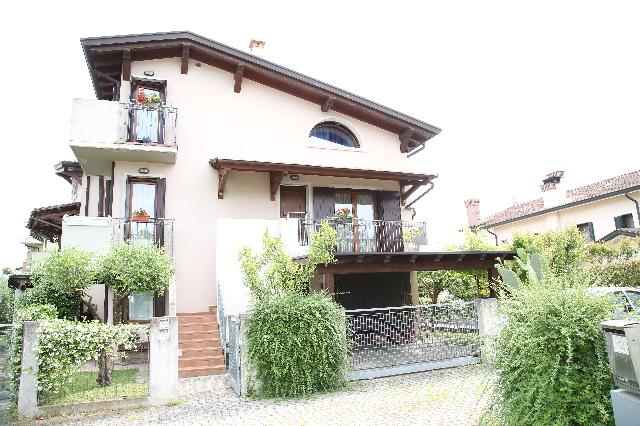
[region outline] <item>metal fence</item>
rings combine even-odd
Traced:
[[[380,220],[368,220],[351,218],[346,221],[335,218],[328,218],[321,220],[313,220],[301,219],[298,234],[298,241],[301,246],[306,246],[309,242],[308,236],[312,233],[318,231],[323,221],[327,221],[330,226],[336,230],[338,239],[336,252],[387,252],[418,251],[420,245],[427,245],[427,230],[425,222],[390,221]]]
[[[231,386],[237,394],[242,394],[242,387],[241,368],[242,364],[241,360],[242,332],[242,316],[227,316],[228,338],[227,350],[228,356],[228,370]]]
[[[136,244],[158,245],[164,248],[167,254],[172,258],[174,254],[174,219],[156,218],[150,218],[145,222],[134,221],[129,218],[112,218],[112,225],[113,245],[126,241]]]
[[[178,109],[171,106],[163,105],[153,106],[127,102],[120,103],[118,126],[118,141],[125,142],[153,143],[160,144],[177,144],[177,125]]]
[[[38,406],[57,405],[71,403],[104,401],[129,399],[149,396],[149,342],[141,342],[135,350],[127,351],[119,350],[116,357],[111,382],[108,386],[98,386],[98,368],[97,361],[92,360],[71,375],[71,379],[54,391],[38,391]]]
[[[475,302],[455,302],[457,303],[394,307],[378,309],[345,310],[348,335],[351,346],[351,370],[363,370],[402,366],[419,363],[425,363],[479,355],[478,322],[477,311]]]

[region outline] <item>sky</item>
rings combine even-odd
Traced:
[[[136,13],[137,2],[11,2],[3,7],[0,31],[5,46],[0,71],[4,101],[0,105],[3,129],[0,175],[0,266],[19,266],[27,251],[19,242],[29,235],[25,225],[32,208],[69,202],[71,185],[54,174],[54,163],[74,159],[68,144],[72,98],[95,98],[79,41],[83,37],[188,30],[247,52],[252,37],[267,41],[262,57],[413,116],[443,129],[441,134],[429,141],[425,150],[411,158],[411,168],[438,175],[434,190],[419,202],[417,219],[426,219],[432,244],[455,243],[460,237],[459,229],[466,224],[465,199],[480,198],[482,216],[539,196],[540,181],[549,171],[564,170],[566,187],[571,188],[639,169],[636,154],[640,113],[640,27],[637,23],[640,7],[633,1],[493,1],[419,1],[227,2],[155,1],[152,8]]]

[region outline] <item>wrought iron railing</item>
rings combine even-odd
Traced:
[[[130,218],[112,218],[112,227],[113,245],[117,244],[121,242],[127,241],[133,244],[145,244],[150,245],[154,244],[164,248],[166,253],[172,258],[174,254],[174,219],[158,218],[149,218],[147,222],[135,221]]]
[[[165,105],[151,106],[127,102],[120,104],[119,116],[118,139],[122,142],[132,142],[162,144],[177,144],[177,122],[178,112],[177,108]]]
[[[453,302],[455,303],[396,307],[373,309],[345,310],[348,338],[351,345],[351,369],[358,370],[381,368],[479,355],[478,323],[477,311],[475,302]]]
[[[367,220],[352,218],[345,221],[337,218],[327,218],[326,220],[330,226],[336,230],[338,237],[336,252],[410,252],[419,250],[419,245],[427,245],[427,230],[425,222],[390,221],[380,220]],[[319,230],[322,220],[314,220],[300,219],[298,235],[298,241],[300,245],[305,246],[309,244],[309,235]]]

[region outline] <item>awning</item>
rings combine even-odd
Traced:
[[[14,275],[9,275],[8,280],[8,287],[15,289],[25,290],[27,288],[33,287],[30,281],[31,274],[12,274]]]
[[[451,270],[464,270],[479,269],[492,270],[499,259],[502,261],[514,259],[518,254],[514,251],[448,251],[444,252],[408,252],[386,253],[335,253],[336,263],[318,267],[317,273],[354,273],[377,272],[399,272],[422,271]],[[294,257],[296,263],[303,263],[307,262],[307,256]]]
[[[65,215],[74,216],[79,215],[81,202],[75,202],[73,203],[43,207],[33,209],[29,218],[26,226],[33,233],[41,236],[51,241],[55,241],[59,240],[62,232],[62,219]]]
[[[210,165],[219,172],[218,193],[218,198],[222,200],[228,174],[232,171],[242,171],[265,172],[270,173],[270,188],[271,200],[275,201],[275,195],[284,176],[295,174],[306,175],[372,179],[397,181],[407,189],[402,191],[403,201],[419,187],[430,183],[438,175],[360,169],[342,168],[308,165],[265,162],[214,158],[210,160]]]

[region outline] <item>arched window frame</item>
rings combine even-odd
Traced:
[[[321,149],[330,149],[350,151],[364,151],[364,146],[361,135],[359,133],[352,124],[341,118],[337,117],[323,117],[323,119],[315,122],[310,128],[306,146]],[[330,125],[332,124],[349,134],[357,144],[357,147],[350,147],[331,142],[317,137],[311,136],[312,131],[319,126],[326,125]]]

